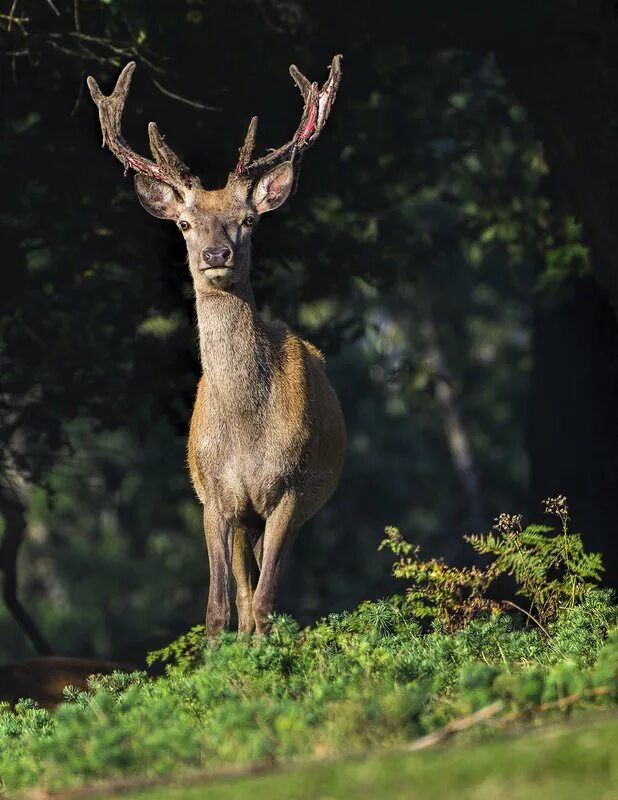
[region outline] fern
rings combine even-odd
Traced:
[[[542,629],[564,609],[572,608],[583,600],[590,591],[598,585],[603,567],[600,554],[586,552],[580,534],[570,532],[568,504],[563,496],[544,500],[545,512],[557,517],[560,522],[559,530],[545,525],[531,524],[523,528],[521,515],[502,514],[495,520],[491,532],[463,537],[477,553],[494,557],[488,567],[451,567],[440,558],[420,559],[420,548],[405,540],[397,528],[387,527],[380,549],[388,548],[397,558],[392,571],[394,576],[411,582],[407,589],[406,598],[412,612],[418,619],[435,618],[450,633],[466,625],[481,611],[496,612],[509,601],[499,603],[487,597],[488,588],[501,575],[513,576],[517,585],[517,593],[528,601],[529,609],[527,613]]]
[[[500,610],[500,605],[485,596],[487,588],[495,576],[493,568],[484,569],[469,567],[458,568],[449,566],[440,557],[422,561],[419,556],[420,548],[412,545],[401,536],[397,528],[387,527],[385,531],[386,537],[381,543],[379,549],[388,549],[394,554],[399,556],[393,567],[393,576],[413,582],[407,589],[406,597],[407,605],[414,616],[420,619],[427,618],[437,619],[447,631],[452,632],[466,625],[481,611],[495,612]]]
[[[495,520],[493,531],[485,535],[473,535],[464,537],[478,553],[494,556],[493,566],[498,574],[513,576],[517,584],[517,593],[529,601],[530,611],[543,626],[554,619],[560,609],[575,607],[592,588],[598,585],[603,568],[600,553],[586,553],[580,534],[569,532],[569,514],[566,498],[559,496],[544,501],[545,511],[557,517],[560,522],[559,531],[544,525],[529,525],[522,530],[522,516],[501,515]]]

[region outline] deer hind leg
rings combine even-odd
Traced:
[[[232,569],[236,584],[236,602],[238,621],[238,634],[249,634],[253,633],[255,626],[252,609],[252,605],[255,588],[258,582],[259,572],[258,564],[254,555],[253,542],[261,533],[240,527],[235,527],[233,535]]]
[[[296,529],[295,521],[297,501],[295,495],[285,494],[266,522],[265,531],[263,537],[263,549],[260,568],[260,575],[253,599],[253,612],[257,635],[266,635],[269,629],[268,616],[274,610],[277,588],[281,569],[285,555],[291,544],[295,535]]]
[[[250,531],[254,556],[258,569],[258,574],[261,569],[263,552],[263,548],[264,538],[263,531],[254,530]]]
[[[209,638],[213,638],[223,630],[229,627],[230,617],[230,573],[232,549],[232,529],[214,506],[209,504],[204,506],[204,529],[209,561],[210,580],[206,618],[206,631]]]

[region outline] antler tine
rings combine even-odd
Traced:
[[[240,157],[233,176],[238,179],[253,179],[271,167],[283,161],[298,158],[317,140],[329,116],[341,79],[341,55],[335,55],[331,63],[328,77],[320,90],[317,83],[311,83],[295,65],[290,65],[290,73],[301,93],[304,103],[304,107],[299,126],[291,140],[279,148],[254,161],[250,160],[255,138],[255,131],[257,124],[257,118],[253,118],[243,146],[240,150]],[[249,140],[252,147],[247,148]]]
[[[289,72],[301,92],[304,99],[306,102],[308,93],[312,84],[300,70],[296,65],[292,64],[289,68]]]
[[[155,162],[138,154],[129,147],[121,132],[122,116],[133,73],[136,66],[135,62],[129,62],[123,69],[111,94],[107,96],[102,93],[95,79],[91,75],[86,80],[93,100],[98,108],[103,140],[103,146],[107,145],[110,150],[121,162],[126,170],[131,168],[137,172],[165,182],[181,192],[193,186],[196,180],[190,174],[188,169],[165,142],[154,122],[149,124],[149,139]]]
[[[238,175],[251,161],[255,145],[258,122],[258,117],[254,116],[251,120],[242,146],[239,151],[239,158],[236,170]]]
[[[162,167],[169,167],[173,172],[177,172],[183,181],[184,184],[188,186],[198,179],[191,177],[189,169],[179,158],[176,154],[165,141],[164,137],[161,135],[155,122],[150,122],[148,126],[149,142],[151,151],[158,165]]]

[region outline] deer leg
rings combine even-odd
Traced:
[[[210,580],[206,618],[206,630],[208,637],[212,638],[229,626],[230,618],[230,603],[229,599],[232,534],[231,526],[222,517],[214,506],[204,506],[204,529],[209,561]]]
[[[297,498],[286,493],[267,520],[263,537],[263,550],[258,584],[253,599],[253,612],[257,635],[265,635],[269,630],[268,616],[274,609],[276,592],[282,564],[287,550],[291,544],[296,530],[295,521]]]
[[[252,609],[254,590],[258,580],[259,572],[252,546],[253,532],[240,527],[235,527],[233,535],[232,569],[236,584],[236,603],[238,619],[238,634],[252,634],[255,627]]]
[[[251,531],[252,539],[252,544],[254,556],[258,569],[258,576],[259,574],[259,570],[261,570],[264,536],[262,531]]]

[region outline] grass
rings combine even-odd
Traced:
[[[580,800],[585,797],[597,800],[616,800],[618,794],[618,717],[598,713],[573,724],[527,730],[518,736],[502,735],[489,741],[486,734],[474,741],[416,753],[378,753],[362,758],[306,764],[280,771],[240,778],[211,780],[188,787],[160,786],[114,796],[126,800],[202,800],[253,800],[257,797],[266,797],[270,800],[336,800],[380,798],[391,800],[521,800]]]
[[[256,764],[311,764],[288,771],[228,782],[208,782],[209,797],[242,797],[256,788],[274,798],[327,797],[468,797],[582,797],[584,782],[590,798],[608,797],[616,778],[616,756],[609,751],[618,730],[617,720],[592,725],[588,730],[568,728],[556,734],[495,741],[485,738],[481,746],[404,755],[400,751],[413,740],[470,718],[489,706],[494,709],[493,724],[507,730],[520,720],[539,721],[600,708],[616,710],[618,699],[618,609],[611,592],[589,586],[590,565],[577,537],[563,530],[558,541],[539,528],[522,530],[517,516],[498,520],[500,537],[486,540],[516,577],[532,607],[542,614],[542,624],[485,603],[479,570],[456,570],[435,559],[422,563],[401,537],[391,537],[399,570],[414,570],[407,596],[362,604],[352,612],[332,615],[301,631],[290,617],[274,617],[269,637],[251,642],[222,633],[215,648],[206,642],[199,626],[151,657],[169,662],[165,675],[153,680],[143,673],[95,677],[87,691],[66,690],[66,700],[53,714],[24,699],[13,709],[0,705],[0,794],[33,788],[78,797],[83,788],[104,781],[160,785],[159,781],[224,770],[240,772]],[[178,789],[178,797],[190,797],[203,787]]]
[[[564,612],[549,628],[550,639],[508,614],[476,620],[454,634],[423,630],[408,617],[399,599],[364,605],[350,614],[333,616],[302,632],[287,618],[278,619],[268,640],[251,644],[223,636],[217,648],[204,647],[202,639],[185,639],[181,648],[188,660],[154,681],[139,675],[97,678],[88,692],[68,692],[67,702],[51,714],[26,701],[12,711],[0,708],[0,775],[4,791],[13,792],[35,786],[52,790],[83,786],[108,779],[173,778],[197,770],[214,771],[227,767],[240,768],[257,762],[290,763],[299,758],[347,758],[384,748],[395,748],[495,702],[502,705],[495,722],[508,726],[511,719],[547,719],[559,709],[614,708],[618,694],[618,610],[607,592],[591,592],[581,604]],[[392,756],[395,776],[387,776],[389,762],[373,761],[376,781],[386,782],[389,793],[407,782],[407,758]],[[410,757],[410,769],[424,771],[423,764],[437,764],[429,783],[442,781],[436,755]],[[373,779],[360,762],[343,763],[341,780],[355,781],[355,773]],[[302,781],[328,781],[329,767],[310,767]],[[590,774],[602,776],[603,749],[591,749]],[[478,751],[476,774],[489,770],[493,757]],[[502,751],[497,744],[496,756],[506,771],[516,769]],[[452,752],[452,769],[466,771],[466,761]],[[586,756],[577,774],[587,775]],[[568,773],[573,759],[563,757]],[[275,783],[294,779],[272,776]],[[526,756],[532,765],[534,750]]]

